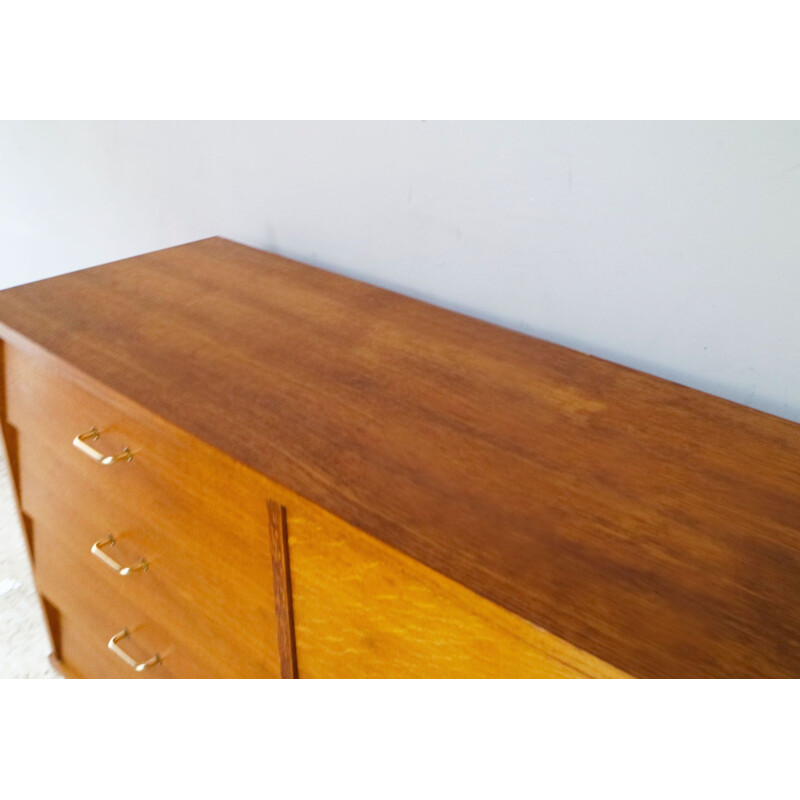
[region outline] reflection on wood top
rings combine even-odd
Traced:
[[[0,332],[18,341],[15,331],[149,409],[351,523],[576,645],[637,676],[800,676],[800,425],[561,347],[217,237],[0,292]]]

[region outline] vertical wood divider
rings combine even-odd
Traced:
[[[298,678],[292,606],[291,581],[289,562],[288,534],[285,508],[272,500],[268,500],[269,524],[269,533],[273,574],[273,581],[281,674],[282,678]]]

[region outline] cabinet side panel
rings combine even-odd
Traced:
[[[6,361],[8,346],[4,339],[0,339],[0,460],[5,459],[10,475],[16,528],[24,540],[32,568],[34,564],[35,552],[35,542],[33,521],[29,516],[23,513],[20,500],[21,493],[19,462],[19,438],[17,429],[9,422],[7,412],[7,400],[9,376]],[[52,649],[50,660],[57,662],[59,658],[60,642],[60,617],[37,590],[40,605],[42,622],[49,638]],[[5,471],[0,468],[0,476]]]

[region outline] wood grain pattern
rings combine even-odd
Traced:
[[[273,581],[281,672],[282,678],[298,678],[297,668],[292,601],[291,579],[285,509],[273,500],[268,500],[270,546],[273,570]]]
[[[49,597],[61,600],[80,576],[98,598],[114,597],[158,621],[173,639],[183,641],[191,654],[191,677],[279,677],[279,666],[269,553],[262,543],[267,529],[266,484],[257,476],[139,410],[118,405],[75,384],[53,369],[52,361],[5,346],[7,426],[13,424],[19,439],[17,480],[20,502],[38,547],[34,564],[38,590]],[[95,464],[71,444],[73,436],[95,425],[105,431],[98,446],[111,452],[128,443],[135,452],[134,460],[106,467]],[[108,553],[121,564],[133,564],[143,557],[149,562],[149,570],[122,577],[89,553],[93,543],[112,533],[118,542]],[[155,674],[187,676],[174,666]],[[106,641],[115,631],[100,631]],[[73,661],[74,669],[92,675]],[[118,629],[126,626],[125,620],[116,620]]]
[[[800,676],[800,480],[800,426],[628,369],[317,269],[216,238],[0,292],[0,334],[28,348],[36,343],[118,393],[355,526],[553,633],[637,676]]]
[[[629,676],[483,598],[386,545],[307,503],[294,503],[287,517],[294,605],[298,671],[301,678],[617,678]]]
[[[37,588],[52,606],[58,610],[59,628],[58,658],[78,675],[94,678],[184,678],[188,679],[213,678],[255,677],[240,652],[229,647],[227,640],[210,638],[203,618],[186,619],[176,615],[152,614],[147,603],[138,605],[116,589],[102,581],[100,573],[93,571],[90,559],[77,557],[60,536],[47,525],[37,526],[45,544],[40,549],[41,556],[34,572]],[[143,672],[136,672],[107,647],[109,639],[124,628],[131,630],[131,638],[122,643],[124,650],[139,661],[145,661],[157,652],[163,657],[163,663]]]

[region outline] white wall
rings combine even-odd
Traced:
[[[0,123],[0,261],[4,287],[216,234],[342,272],[800,421],[800,124],[794,123],[212,123]]]

